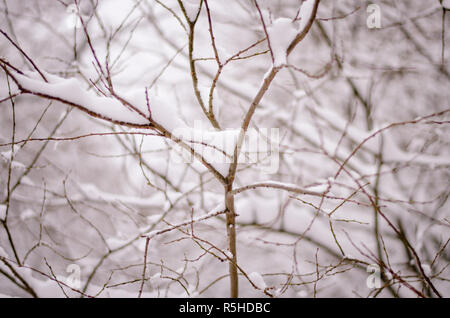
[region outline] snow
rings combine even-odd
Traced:
[[[4,161],[9,162],[11,158],[11,156],[15,156],[19,149],[21,148],[17,145],[15,145],[11,148],[13,148],[6,151],[0,152],[0,159],[1,157]]]
[[[201,124],[196,121],[193,128],[187,127],[176,128],[172,134],[188,144],[220,173],[225,176],[229,172],[229,167],[233,159],[234,151],[240,133],[240,129],[225,129],[221,131],[213,130],[203,129]],[[277,171],[278,167],[278,159],[279,128],[261,128],[257,130],[252,128],[247,130],[238,159],[238,164],[252,165],[260,170],[269,174]],[[179,146],[173,150],[173,163],[195,163],[195,161],[191,153]],[[199,169],[202,168],[200,163],[196,162]]]
[[[267,286],[263,278],[260,273],[256,272],[253,272],[248,275],[249,278],[259,289],[264,290],[265,290]]]
[[[34,218],[36,216],[36,212],[35,212],[31,209],[26,209],[20,214],[20,218],[23,222],[24,221],[28,219]]]
[[[165,102],[166,96],[158,96],[154,95],[149,92],[149,101],[152,119],[169,131],[173,131],[174,129],[181,128],[186,126],[178,116],[178,111],[174,104]],[[124,98],[131,103],[136,106],[142,111],[146,114],[148,114],[147,105],[146,106],[145,88],[134,90],[130,90],[123,94]]]
[[[151,224],[153,224],[157,222],[161,219],[163,215],[161,214],[154,214],[156,215],[151,215],[146,217],[147,221]]]
[[[328,184],[322,184],[309,187],[305,188],[302,188],[295,184],[270,180],[266,180],[268,181],[263,181],[249,184],[244,187],[247,188],[269,188],[280,189],[292,192],[299,193],[304,193],[317,195],[321,195],[328,189]]]
[[[26,170],[27,168],[24,164],[15,160],[15,161],[12,162],[11,167],[14,169],[22,170]]]
[[[419,153],[408,152],[403,150],[397,145],[395,137],[391,130],[383,130],[390,125],[390,122],[381,127],[377,127],[369,131],[361,129],[355,125],[348,126],[347,121],[336,111],[331,108],[315,107],[314,110],[316,117],[322,121],[324,125],[337,131],[346,131],[346,137],[354,142],[355,147],[363,143],[356,156],[352,156],[350,160],[351,164],[361,173],[369,175],[375,172],[374,167],[362,162],[360,154],[365,153],[375,154],[379,152],[380,142],[380,138],[383,134],[383,158],[385,162],[412,162],[430,167],[437,166],[446,166],[450,165],[450,160],[444,156],[436,156]],[[291,128],[293,128],[306,139],[317,145],[321,144],[318,131],[316,126],[307,122],[303,122]],[[325,136],[322,146],[330,153],[334,152],[337,144],[336,140],[329,138]],[[340,147],[338,153],[342,158],[346,158],[351,154],[352,150],[345,149],[344,147]],[[385,131],[381,133],[376,133],[381,130]]]
[[[176,128],[173,132],[174,136],[181,139],[188,144],[220,173],[224,176],[228,172],[234,150],[240,130],[231,129],[220,131],[202,129],[200,125],[199,127],[196,123],[193,128],[185,127]],[[194,162],[193,158],[190,153],[183,151],[184,156],[181,159],[175,150],[174,153],[174,161],[179,163],[182,162]],[[182,151],[181,149],[177,148],[176,151]]]
[[[109,248],[112,250],[119,248],[131,242],[129,241],[131,240],[127,240],[120,237],[111,237],[106,239],[106,242]]]
[[[349,254],[347,254],[343,256],[343,260],[352,260],[357,259],[353,256],[355,255]]]
[[[301,8],[299,15],[300,21],[300,31],[304,31],[303,30],[306,26],[313,12],[314,6],[316,0],[307,0],[303,2]]]
[[[219,203],[205,215],[205,217],[213,215],[221,211],[225,210],[225,206],[223,202],[222,202],[220,203]]]
[[[161,272],[159,272],[155,273],[153,276],[152,275],[150,279],[157,279],[161,277]]]
[[[429,264],[422,264],[422,267],[426,275],[431,275],[432,273],[431,268]]]
[[[66,27],[69,29],[78,28],[80,28],[82,25],[77,13],[77,9],[75,4],[69,4],[66,10],[67,16],[65,20]]]
[[[61,78],[47,73],[45,75],[49,82],[47,83],[39,79],[36,72],[30,73],[25,76],[14,72],[14,76],[24,88],[33,92],[61,99],[88,109],[90,111],[112,120],[133,124],[142,125],[148,124],[148,119],[143,117],[135,111],[131,110],[115,99],[106,97],[100,97],[93,91],[88,91],[85,84],[74,78]],[[136,107],[145,114],[149,112],[146,110],[144,98],[144,103]]]
[[[149,123],[148,119],[141,115],[135,111],[130,109],[114,98],[99,96],[93,91],[88,91],[85,84],[74,78],[65,79],[46,73],[45,75],[49,83],[43,82],[37,75],[37,73],[27,73],[28,77],[20,74],[13,72],[15,77],[25,89],[42,94],[65,100],[69,102],[83,107],[90,111],[112,120],[131,124],[144,125]],[[152,119],[169,131],[176,128],[186,126],[178,117],[177,111],[174,105],[166,103],[161,99],[155,96],[150,96],[151,113]],[[129,102],[142,113],[148,116],[148,108],[146,102],[144,87],[140,90],[124,94],[123,98]]]
[[[282,182],[270,180],[265,180],[267,181],[263,181],[260,183],[266,184],[270,187],[279,187],[294,188],[298,188],[298,185],[292,183]]]
[[[287,50],[289,46],[299,32],[297,24],[290,19],[286,18],[277,18],[267,29],[271,49],[273,54],[274,60],[274,66],[277,67],[287,64]]]
[[[310,187],[305,188],[309,191],[321,193],[323,193],[328,189],[329,185],[330,184],[317,184],[319,185],[315,185]]]
[[[15,145],[13,147],[14,150],[12,151],[11,149],[3,152],[0,152],[0,157],[1,161],[8,162],[10,162],[12,157],[13,159],[19,149],[19,146]],[[26,166],[20,162],[16,161],[18,160],[13,160],[11,164],[11,168],[13,169],[24,170],[26,169]]]
[[[343,58],[343,73],[329,74],[318,80],[309,79],[300,73],[280,71],[254,114],[245,139],[234,184],[239,193],[235,197],[238,262],[251,275],[258,288],[240,275],[239,297],[263,296],[262,287],[275,297],[312,297],[314,286],[301,284],[314,281],[316,266],[314,258],[320,246],[321,266],[340,263],[335,275],[321,277],[317,297],[371,295],[365,283],[368,273],[352,268],[350,259],[365,259],[350,243],[376,251],[376,244],[369,239],[373,229],[372,206],[358,186],[362,186],[371,194],[377,179],[380,208],[405,226],[421,259],[424,270],[429,276],[447,264],[439,257],[430,269],[430,262],[441,247],[429,239],[445,243],[450,201],[442,199],[448,188],[449,146],[449,113],[424,120],[425,115],[447,109],[450,95],[443,80],[436,79],[441,71],[410,46],[401,44],[405,34],[394,28],[388,33],[372,32],[369,39],[356,14],[339,21],[339,41],[336,53]],[[47,242],[33,251],[25,265],[49,273],[42,256],[65,283],[66,263],[71,259],[82,268],[82,278],[88,278],[109,247],[127,246],[111,255],[98,267],[87,292],[93,296],[104,287],[100,297],[136,297],[139,289],[147,234],[167,230],[149,243],[146,277],[152,277],[145,285],[143,297],[192,297],[212,283],[199,297],[229,297],[229,277],[217,280],[227,273],[229,252],[224,213],[214,217],[211,213],[223,209],[224,193],[224,186],[197,160],[177,165],[169,160],[174,143],[162,137],[116,136],[134,149],[126,149],[113,137],[91,137],[72,142],[51,142],[12,196],[9,214],[11,235],[18,240],[18,253],[23,256],[36,242],[40,226],[45,225],[41,242]],[[267,40],[240,55],[247,58],[231,62],[223,69],[214,98],[214,111],[224,131],[214,131],[196,101],[189,69],[186,34],[172,13],[158,4],[147,5],[140,3],[115,36],[109,49],[112,62],[124,48],[123,54],[111,70],[116,92],[146,114],[145,87],[153,86],[148,90],[153,119],[172,132],[180,128],[187,128],[180,136],[223,175],[228,172],[230,159],[221,152],[232,155],[244,114],[255,97],[265,71],[265,79],[274,70],[269,54],[251,56],[267,49]],[[63,5],[43,5],[42,23],[15,15],[17,36],[23,48],[42,70],[50,71],[48,85],[36,73],[26,73],[22,81],[53,94],[60,93],[74,101],[86,97],[89,106],[104,115],[112,107],[112,116],[147,123],[147,119],[101,95],[82,78],[97,79],[89,46],[79,45],[77,62],[72,63],[75,17],[66,13]],[[291,37],[305,28],[314,1],[261,1],[264,19],[271,33],[277,65],[291,63],[314,74],[329,60],[330,50],[324,38],[304,42],[292,56],[284,57]],[[257,12],[239,1],[218,1],[211,4],[214,34],[222,63],[233,54],[258,41],[263,35]],[[67,107],[55,101],[38,123],[38,118],[50,101],[27,94],[16,99],[17,131],[16,140],[24,140],[32,132],[34,138],[47,138]],[[107,53],[107,40],[137,3],[133,0],[111,0],[99,3],[97,16],[88,22],[92,41],[102,64]],[[250,128],[279,127],[279,170],[272,176],[262,175],[250,156]],[[199,91],[207,103],[211,79],[217,70],[211,43],[206,12],[203,7],[196,29],[194,57],[212,59],[197,61]],[[425,33],[440,29],[440,20],[426,14],[443,9],[437,0],[431,7],[423,1],[411,0],[386,14],[389,21],[402,23],[421,16]],[[11,157],[10,146],[0,148],[0,182],[5,198],[8,166],[13,161],[12,182],[22,175],[23,163],[28,166],[44,142],[30,141]],[[92,118],[75,109],[54,136],[65,137],[109,131],[110,123]],[[58,284],[35,272],[28,272],[18,267],[19,272],[41,296],[64,297]],[[0,142],[6,144],[11,141],[12,123],[11,103],[6,101],[0,121]],[[206,252],[189,237],[192,210],[195,223],[195,235],[217,246],[216,258]],[[321,3],[322,18],[333,18],[333,3],[337,13],[354,10],[342,1]],[[21,69],[27,69],[16,49],[5,42],[4,57]],[[0,296],[22,296],[23,292],[0,275]],[[388,251],[394,251],[398,240],[383,220],[380,228]],[[428,41],[414,32],[410,35],[431,55],[440,50],[440,41]],[[364,108],[355,96],[350,80],[372,107],[369,126]],[[182,0],[193,19],[200,0]],[[181,18],[185,19],[176,1],[162,1]],[[45,188],[47,192],[44,224],[38,221]],[[8,95],[5,75],[0,77],[0,100]],[[392,253],[392,264],[408,264],[402,253]],[[298,267],[293,264],[293,245],[303,233],[297,255]],[[415,118],[422,122],[389,128],[378,134],[379,130]],[[13,260],[11,248],[1,243],[0,254]],[[22,1],[11,1],[11,12],[22,12]],[[54,21],[58,17],[55,32],[46,31],[43,23]],[[436,277],[437,289],[449,295],[449,288]],[[410,290],[399,288],[400,297],[414,296]],[[344,169],[333,181],[340,164],[350,157]],[[86,39],[81,29],[77,31],[77,44]],[[321,193],[332,185],[333,193],[323,198]],[[297,274],[287,287],[286,276],[293,272]],[[383,165],[378,172],[378,153],[382,155]],[[199,118],[206,128],[191,125]],[[351,253],[342,258],[335,238],[345,253]],[[68,198],[80,214],[72,213]],[[300,194],[304,191],[317,191],[318,195]],[[170,229],[178,224],[185,233]],[[138,152],[146,163],[141,169]],[[333,36],[332,21],[326,31]],[[385,288],[379,297],[390,297]],[[337,238],[330,233],[330,220]],[[27,36],[25,30],[33,30],[33,36]],[[299,17],[291,23],[300,8]]]
[[[3,204],[0,204],[0,219],[3,220],[6,216],[6,214],[7,206]]]
[[[304,90],[298,89],[300,90],[295,90],[293,93],[294,97],[297,99],[301,99],[307,96],[307,92]]]
[[[450,10],[450,0],[443,0],[442,2],[442,6],[445,8]]]

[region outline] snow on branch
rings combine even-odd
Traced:
[[[329,186],[328,184],[317,186],[312,187],[314,188],[309,189],[301,188],[294,184],[278,182],[276,181],[266,181],[264,182],[254,183],[243,187],[237,188],[231,191],[230,194],[234,195],[245,191],[258,188],[268,188],[285,190],[291,192],[298,194],[312,195],[317,196],[323,196],[326,192]]]
[[[272,54],[273,54],[273,62],[275,67],[279,67],[283,65],[287,64],[287,49],[296,36],[299,32],[296,23],[287,18],[279,18],[274,21],[272,25],[267,28],[267,31]]]
[[[55,76],[50,74],[46,74],[47,83],[37,77],[35,73],[20,74],[13,70],[8,70],[8,73],[22,92],[25,93],[35,95],[64,103],[77,108],[95,117],[112,122],[117,124],[136,127],[150,127],[150,122],[145,113],[145,108],[130,107],[129,105],[125,105],[118,100],[113,98],[97,96],[93,91],[86,90],[81,82],[74,78],[66,79]]]

